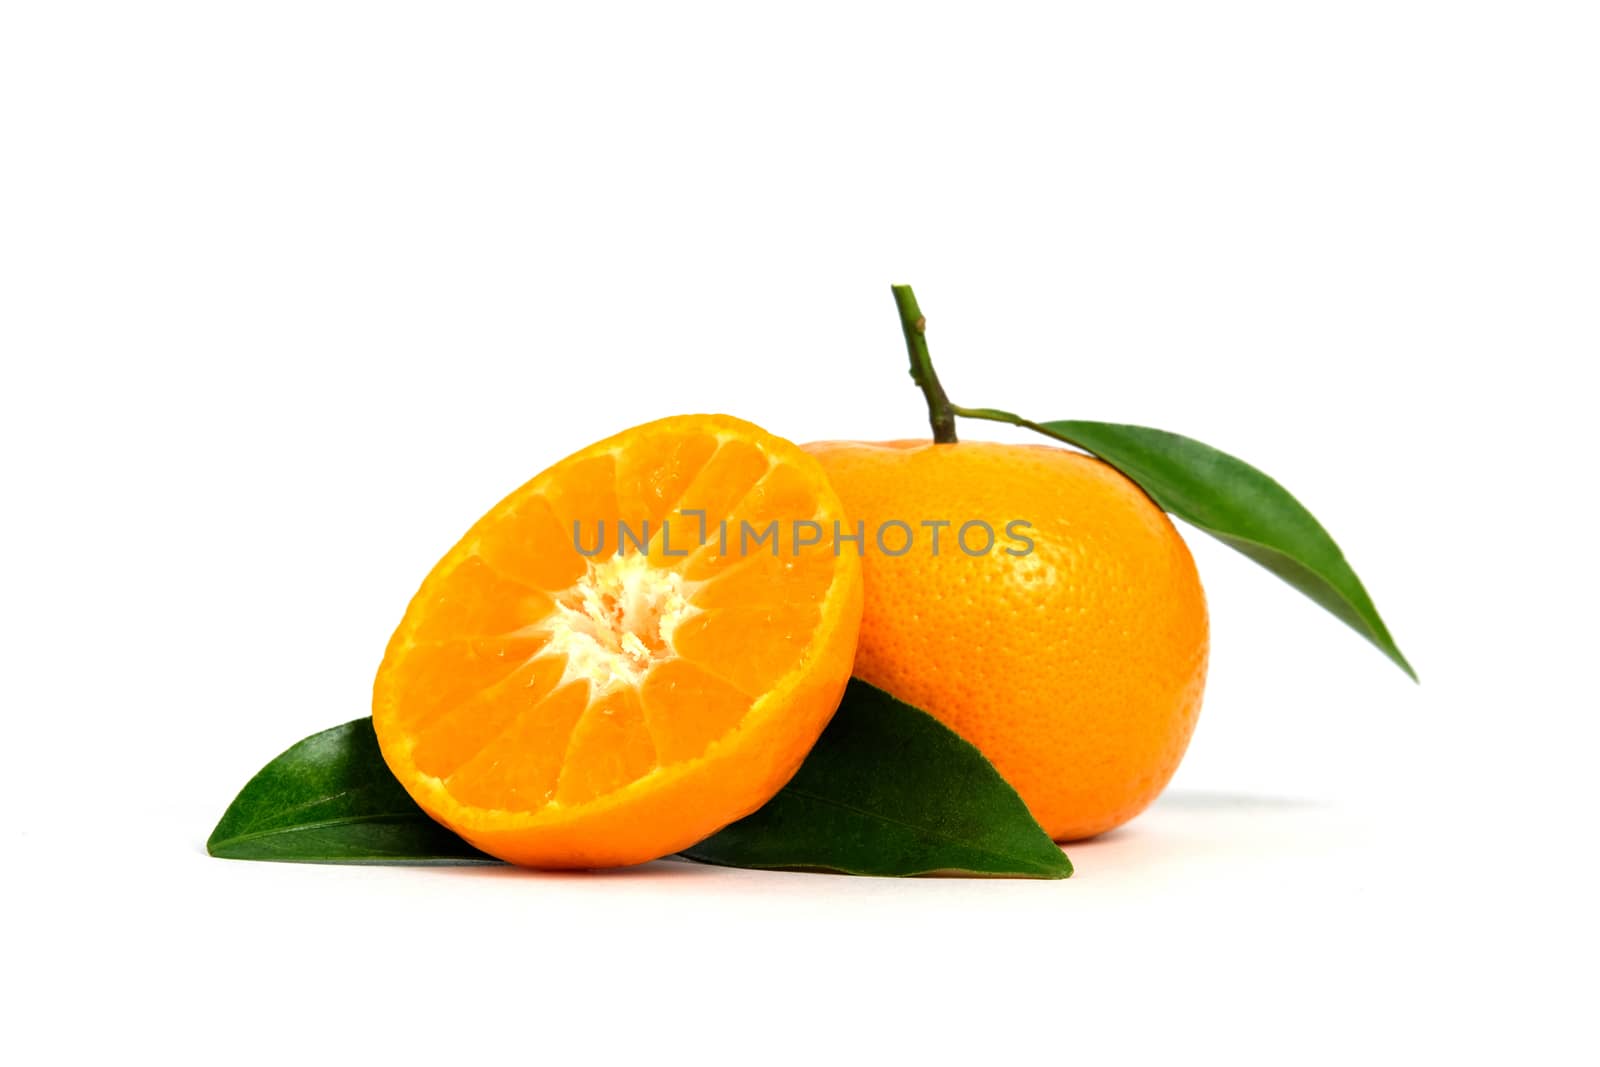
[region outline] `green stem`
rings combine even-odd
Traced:
[[[1057,431],[1033,421],[1003,410],[990,408],[969,408],[951,404],[950,409],[953,414],[960,417],[993,421],[1018,426],[1081,448],[1077,442]]]
[[[989,408],[969,408],[951,404],[952,414],[960,417],[999,422],[1029,429],[1042,433],[1050,433],[1037,424],[1020,416],[1002,410]]]
[[[955,428],[955,417],[957,410],[950,402],[934,370],[925,336],[926,320],[919,307],[912,289],[909,285],[895,285],[891,287],[898,309],[909,355],[911,376],[926,397],[933,436],[935,443],[955,443],[957,439]]]
[[[955,443],[957,439],[955,420],[959,417],[999,422],[1024,428],[1080,448],[1084,446],[1057,431],[1012,413],[992,408],[968,408],[953,404],[949,399],[934,369],[925,336],[926,322],[910,285],[892,285],[891,289],[898,309],[910,359],[910,375],[926,396],[934,441],[938,443]]]

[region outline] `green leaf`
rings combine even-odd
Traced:
[[[818,868],[855,874],[899,876],[938,872],[1062,879],[1072,874],[1072,865],[1031,816],[1021,799],[978,750],[932,717],[859,680],[852,680],[835,716],[791,782],[763,807],[683,853],[694,860],[727,866],[758,868]]]
[[[495,861],[425,815],[389,771],[381,755],[370,717],[341,725],[306,738],[270,762],[242,790],[225,813],[206,844],[210,855],[235,859],[354,864],[408,863],[451,864]]]
[[[684,853],[691,859],[727,866],[762,868],[820,868],[858,874],[908,875],[941,871],[986,875],[1061,878],[1073,872],[1067,858],[1034,821],[1019,797],[977,750],[928,715],[854,679],[836,715],[793,780],[763,808]],[[425,815],[389,772],[367,717],[306,738],[267,765],[236,798],[209,839],[208,852],[225,858],[328,863],[446,863],[495,862]]]
[[[1418,677],[1396,644],[1363,585],[1330,535],[1300,502],[1271,477],[1243,461],[1191,438],[1147,427],[1088,421],[1056,421],[1033,424],[1020,420],[1024,425],[1093,453],[1140,485],[1161,508],[1221,540],[1289,583],[1371,642],[1414,680]],[[986,412],[979,418],[1005,414]]]

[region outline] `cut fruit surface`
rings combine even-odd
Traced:
[[[373,721],[384,757],[404,787],[429,814],[483,850],[514,863],[550,867],[597,867],[643,862],[685,848],[762,805],[791,777],[835,710],[851,671],[862,608],[861,562],[854,551],[835,552],[834,532],[846,524],[838,499],[814,457],[751,424],[724,415],[667,418],[628,430],[562,460],[508,496],[477,523],[428,575],[392,638],[374,684]]]

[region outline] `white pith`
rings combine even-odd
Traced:
[[[637,687],[654,664],[677,657],[672,638],[680,624],[701,610],[688,603],[692,587],[676,570],[653,567],[644,554],[616,555],[600,561],[589,560],[586,573],[557,598],[553,613],[535,627],[551,636],[541,655],[566,655],[566,665],[560,684],[586,679],[596,695],[621,687]]]

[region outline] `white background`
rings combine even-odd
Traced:
[[[1386,2],[1334,4],[888,5],[550,5],[14,3],[0,13],[0,435],[3,439],[5,994],[8,1061],[308,1062],[659,1059],[852,1061],[920,1055],[1055,1062],[1593,1060],[1595,728],[1594,364],[1600,353],[1600,28],[1591,4]],[[1420,688],[1275,578],[1193,534],[1213,616],[1212,680],[1191,752],[1163,800],[1121,832],[1069,849],[1079,871],[1069,882],[881,881],[658,864],[625,874],[326,868],[211,861],[201,843],[240,784],[301,735],[363,714],[382,646],[422,574],[484,508],[551,461],[618,428],[672,412],[726,410],[798,440],[925,433],[887,290],[891,280],[916,284],[944,380],[957,402],[1174,428],[1255,461],[1296,491],[1340,539],[1424,680]],[[967,423],[966,435],[1020,439],[1002,428]]]

